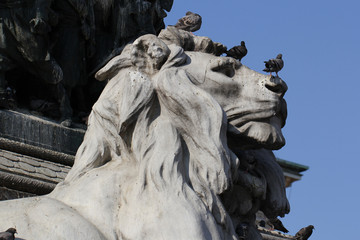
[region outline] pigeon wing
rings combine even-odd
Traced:
[[[273,225],[275,229],[281,231],[285,233],[289,232],[284,226],[280,219],[276,218],[275,219],[271,219],[270,221]]]
[[[246,57],[247,51],[248,50],[244,47],[239,45],[240,46],[236,46],[232,48],[227,52],[227,56],[235,58],[241,60],[245,55]]]
[[[13,234],[8,232],[1,232],[0,235],[0,240],[14,240]]]
[[[275,64],[276,62],[276,67],[277,71],[279,71],[283,68],[284,64],[284,63],[282,59],[274,59]]]
[[[271,59],[267,61],[264,61],[265,65],[265,69],[263,71],[267,72],[271,72],[272,64],[272,59]]]

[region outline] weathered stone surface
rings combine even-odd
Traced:
[[[36,172],[36,168],[33,166],[27,163],[23,162],[20,162],[18,163],[19,167],[20,168],[27,172],[28,173],[32,173]]]
[[[37,168],[37,173],[44,175],[49,178],[56,178],[56,176],[57,176],[55,172],[51,171],[50,169],[44,168],[39,168],[38,170]]]
[[[264,75],[251,70],[232,58],[215,56],[225,46],[180,30],[171,28],[158,37],[149,34],[139,38],[97,73],[99,80],[110,80],[95,106],[89,118],[88,129],[76,156],[75,162],[64,182],[60,183],[52,193],[46,196],[0,203],[0,226],[6,218],[6,224],[16,225],[25,239],[206,239],[239,239],[235,229],[247,221],[250,239],[255,240],[262,239],[254,224],[256,210],[266,209],[269,214],[283,215],[288,212],[288,204],[283,187],[283,176],[275,176],[279,168],[270,151],[260,148],[277,149],[286,144],[280,128],[285,124],[286,110],[283,96],[288,86],[280,79]],[[41,171],[49,183],[53,181],[47,172],[58,173],[44,166]],[[235,183],[239,192],[233,191],[226,195]],[[256,149],[252,154],[245,149]],[[233,209],[227,202],[236,204]],[[58,228],[46,228],[50,224]]]
[[[80,129],[72,129],[63,127],[59,124],[37,117],[17,112],[11,111],[0,110],[0,137],[37,147],[39,147],[50,150],[71,155],[75,155],[78,147],[81,144],[85,130]]]
[[[260,227],[259,229],[263,240],[281,240],[292,239],[296,239],[296,238],[290,235],[281,233],[277,231],[271,231]]]
[[[42,164],[42,167],[45,168],[46,168],[54,172],[58,172],[62,170],[61,169],[59,165],[55,163],[49,162],[44,161]]]
[[[19,156],[17,155],[12,154],[11,152],[5,151],[0,150],[2,155],[5,159],[8,159],[12,161],[10,162],[16,163],[14,162],[19,162],[20,160]]]
[[[19,164],[16,164],[14,168],[11,169],[11,172],[21,175],[25,175],[30,173],[26,171],[21,168],[20,168]]]
[[[82,121],[81,116],[89,112],[104,86],[95,82],[93,75],[100,68],[116,53],[120,53],[124,46],[138,37],[147,33],[156,34],[165,27],[163,19],[167,15],[165,11],[170,11],[174,0],[156,0],[150,1],[142,0],[132,1],[96,0],[92,1],[76,0],[67,1],[57,0],[53,1],[43,0],[29,1],[25,0],[17,1],[1,1],[0,10],[1,21],[0,38],[0,107],[10,109],[21,105],[55,118],[59,118],[63,125],[71,126],[72,120]],[[41,132],[34,132],[34,135],[41,136]]]
[[[1,165],[2,165],[8,168],[13,168],[14,166],[14,162],[13,162],[10,160],[6,158],[3,158],[1,161]]]
[[[29,177],[24,174],[19,174],[19,172],[10,172],[0,171],[0,180],[1,186],[11,189],[38,195],[43,195],[48,193],[52,191],[56,185],[57,184],[53,183],[46,181],[45,182],[43,178],[37,178],[33,176]],[[25,173],[25,171],[20,170],[20,171]]]
[[[63,171],[59,172],[56,172],[56,174],[57,178],[62,180],[65,179],[65,178],[67,174],[67,172]]]
[[[34,196],[34,194],[32,194],[24,192],[18,191],[3,187],[0,187],[0,201],[3,200],[8,200],[21,198],[30,197]]]
[[[6,173],[11,174],[16,178],[16,175],[22,176],[28,178],[31,183],[31,179],[36,179],[53,184],[53,188],[58,183],[63,180],[66,175],[70,169],[70,166],[63,165],[56,163],[49,162],[45,160],[35,158],[24,155],[6,151],[0,149],[0,170],[6,178]],[[13,189],[21,188],[21,186],[14,186],[20,184],[21,180],[17,180],[14,184]]]

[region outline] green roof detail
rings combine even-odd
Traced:
[[[277,161],[282,168],[285,168],[293,171],[299,173],[305,171],[309,169],[309,166],[307,166],[300,164],[288,161],[278,158],[276,158]]]

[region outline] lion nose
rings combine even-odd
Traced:
[[[267,88],[272,91],[278,94],[279,94],[279,96],[283,97],[288,88],[286,83],[280,78],[279,77],[271,76],[267,81],[265,84],[266,88]]]

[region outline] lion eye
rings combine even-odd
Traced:
[[[231,78],[232,77],[235,75],[235,70],[233,66],[231,65],[222,65],[224,66],[220,66],[216,68],[211,69],[213,70],[213,71],[221,73]]]
[[[235,65],[233,61],[229,61],[228,59],[223,59],[219,61],[212,62],[210,67],[212,71],[224,74],[225,75],[230,78],[234,76],[235,74]]]

